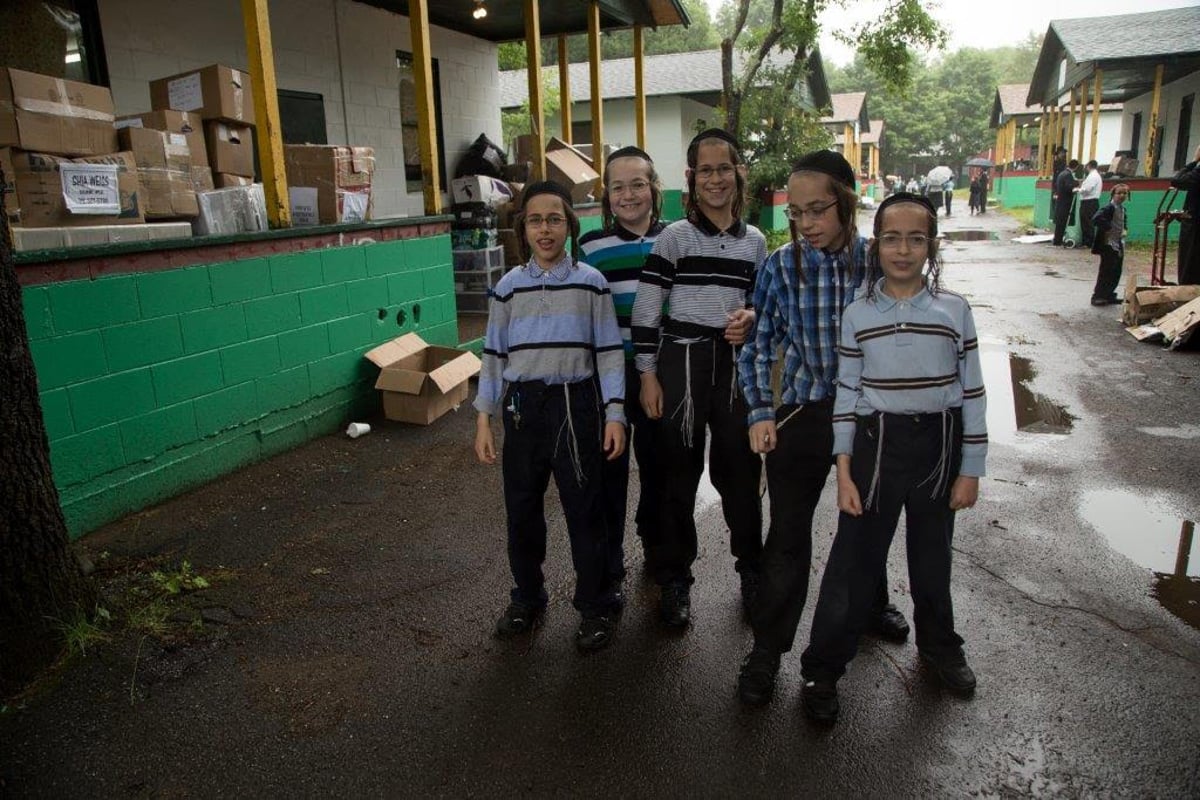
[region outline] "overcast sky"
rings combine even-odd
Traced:
[[[986,48],[1019,43],[1032,31],[1042,35],[1052,19],[1109,16],[1191,6],[1196,3],[1185,0],[1005,0],[992,4],[976,0],[930,0],[924,6],[950,30],[948,49],[952,51],[962,47]],[[824,31],[836,26],[848,26],[868,20],[886,4],[880,0],[859,0],[828,12],[822,22]],[[834,40],[826,33],[821,40],[822,56],[826,62],[843,65],[853,59],[853,51]],[[706,0],[715,20],[716,10],[729,0]]]

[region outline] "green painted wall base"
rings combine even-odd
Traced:
[[[1154,239],[1154,220],[1163,197],[1163,189],[1157,188],[1138,190],[1136,183],[1131,183],[1131,194],[1125,205],[1127,220],[1127,241],[1134,242],[1152,243]],[[1037,187],[1034,208],[1034,224],[1045,228],[1054,229],[1051,214],[1051,190],[1047,187]],[[1180,224],[1174,223],[1168,229],[1168,242],[1178,242]],[[1163,209],[1178,210],[1182,208],[1184,196],[1181,192],[1169,206]],[[1077,240],[1079,236],[1078,218],[1076,224],[1068,227],[1068,236]],[[1110,192],[1106,189],[1099,200],[1101,208],[1110,201]],[[1173,251],[1168,256],[1168,263],[1173,263]]]
[[[1012,208],[1027,207],[1035,205],[1035,187],[1038,179],[1036,175],[1007,175],[993,180],[993,188],[992,195],[996,197],[1003,208]]]

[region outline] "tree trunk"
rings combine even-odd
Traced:
[[[750,57],[739,80],[734,78],[733,56],[737,41],[745,26],[749,8],[750,0],[741,0],[738,7],[734,30],[729,38],[724,39],[721,44],[722,62],[723,103],[725,110],[725,130],[735,137],[740,135],[743,96],[754,89],[758,71],[771,50],[783,35],[782,15],[784,0],[774,0],[770,27],[762,41]]]
[[[93,588],[83,575],[69,543],[65,521],[51,470],[48,446],[22,304],[22,295],[13,263],[11,235],[6,221],[0,216],[0,696],[6,696],[22,686],[56,658],[63,644],[59,623],[91,610],[95,597]],[[0,187],[4,186],[4,175],[0,171]]]

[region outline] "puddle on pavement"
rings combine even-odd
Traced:
[[[1070,434],[1075,418],[1064,407],[1031,390],[1028,385],[1036,373],[1030,360],[1010,353],[1004,343],[996,340],[982,340],[980,344],[980,357],[987,395],[987,421],[990,440],[1007,443],[1018,442],[1018,432],[1034,434]]]
[[[1111,547],[1154,573],[1153,594],[1162,606],[1191,626],[1200,629],[1200,536],[1188,531],[1181,517],[1162,501],[1126,490],[1099,490],[1086,493],[1081,500],[1079,514],[1105,537]]]
[[[998,232],[981,230],[956,230],[954,231],[945,231],[939,234],[942,238],[952,241],[999,241],[1000,237]]]

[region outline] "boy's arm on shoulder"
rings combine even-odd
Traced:
[[[962,418],[963,434],[961,475],[972,477],[984,476],[988,444],[986,421],[986,394],[980,358],[978,337],[970,305],[964,298],[962,315],[959,366],[959,377],[963,392]]]
[[[833,454],[851,454],[857,421],[856,409],[861,393],[861,380],[864,367],[864,354],[858,342],[856,332],[858,325],[857,314],[866,308],[867,300],[860,299],[851,304],[843,315],[838,350],[838,374],[833,416],[834,443]]]
[[[781,337],[777,327],[778,306],[772,286],[777,276],[781,257],[778,251],[767,258],[767,262],[760,269],[754,288],[753,305],[756,310],[756,323],[739,356],[737,365],[739,381],[749,410],[748,421],[750,425],[773,418],[773,394],[771,388],[771,374],[776,352],[776,340]]]

